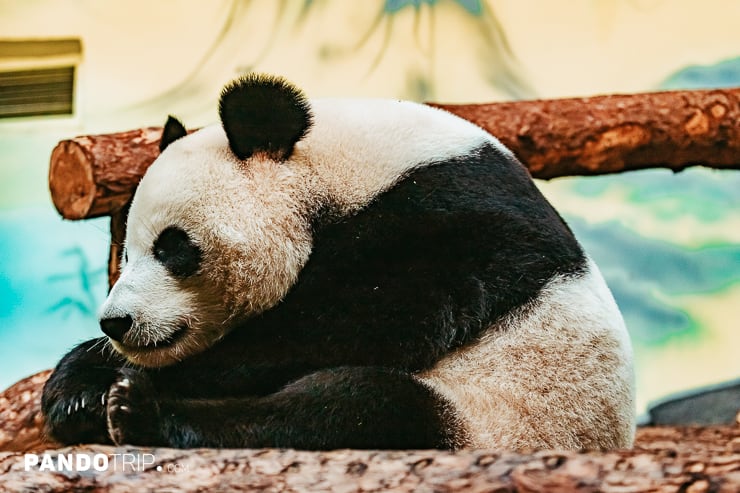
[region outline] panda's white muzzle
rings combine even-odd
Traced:
[[[172,345],[180,339],[189,328],[189,314],[194,313],[192,295],[183,291],[163,266],[150,256],[143,256],[125,266],[119,279],[111,290],[99,313],[100,328],[114,343],[114,347],[132,351],[161,348]]]

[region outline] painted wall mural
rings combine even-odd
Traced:
[[[0,40],[80,38],[83,48],[78,67],[75,112],[69,116],[0,119],[0,388],[53,364],[74,342],[99,335],[95,313],[106,294],[107,218],[81,222],[61,221],[49,201],[46,176],[50,151],[61,138],[161,124],[170,112],[192,127],[215,121],[215,104],[221,85],[236,75],[254,70],[284,74],[315,96],[381,96],[443,102],[477,102],[655,90],[740,86],[740,34],[731,20],[740,18],[738,2],[594,1],[379,0],[374,2],[233,0],[214,2],[83,2],[40,0],[33,2],[0,1]],[[636,349],[640,411],[650,401],[682,389],[740,377],[740,172],[691,169],[678,174],[657,170],[584,178],[564,178],[537,184],[565,216],[588,251],[601,266],[626,319]],[[0,53],[0,72],[15,63]],[[714,20],[703,28],[703,18]]]

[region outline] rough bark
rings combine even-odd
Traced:
[[[88,445],[55,449],[55,444],[28,437],[40,437],[39,398],[42,385],[49,372],[43,372],[19,383],[0,394],[0,415],[3,425],[0,444],[0,454],[0,491],[157,491],[274,491],[287,492],[354,491],[411,491],[584,492],[740,492],[740,426],[640,428],[634,449],[602,453],[543,451],[532,454],[516,454],[491,451],[370,451],[344,450],[329,452],[307,452],[291,450],[205,449],[183,450]],[[104,454],[109,458],[104,471],[71,471],[59,473],[39,470],[38,464],[26,470],[24,450],[39,454],[43,451],[54,459],[61,454],[83,455]],[[27,440],[8,440],[8,433],[24,434]]]
[[[42,387],[51,373],[51,369],[36,374],[22,380],[0,393],[0,451],[15,451],[22,452],[54,448],[57,444],[47,439],[43,434],[43,418],[40,407]]]
[[[569,175],[591,175],[654,167],[665,167],[679,171],[689,166],[698,165],[720,168],[740,168],[740,88],[705,91],[682,91],[569,99],[462,105],[430,104],[450,111],[483,127],[495,135],[524,161],[535,177],[544,179]],[[114,134],[78,137],[60,142],[52,153],[49,181],[54,204],[65,218],[78,219],[109,214],[119,211],[127,202],[144,172],[158,154],[159,128],[148,128]]]
[[[740,88],[705,91],[679,91],[626,95],[616,95],[585,98],[468,105],[450,105],[434,104],[477,124],[496,136],[525,162],[534,177],[546,179],[570,175],[593,175],[664,166],[678,172],[689,166],[700,165],[718,168],[740,168]]]
[[[8,491],[69,491],[106,490],[125,492],[152,491],[273,491],[277,492],[368,491],[417,491],[578,492],[736,492],[740,490],[740,454],[735,450],[739,429],[715,429],[672,428],[668,430],[656,430],[657,440],[649,448],[605,453],[585,453],[546,451],[522,455],[489,451],[370,451],[344,450],[328,452],[309,452],[290,450],[145,449],[94,445],[73,447],[47,451],[53,457],[63,454],[82,455],[104,454],[109,457],[106,471],[71,471],[60,473],[39,470],[38,465],[25,470],[24,455],[16,453],[0,453],[0,487]],[[718,436],[734,440],[725,445],[715,443]],[[123,454],[130,454],[127,466],[123,464]]]

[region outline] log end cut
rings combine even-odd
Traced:
[[[149,166],[159,154],[159,144],[162,128],[143,128],[121,133],[90,136],[81,136],[60,142],[52,152],[49,173],[49,184],[53,203],[61,215],[68,219],[81,219],[109,215],[121,210],[131,198],[136,187]]]
[[[96,195],[96,186],[91,161],[84,148],[78,143],[72,140],[66,140],[59,143],[52,151],[49,175],[49,184],[52,200],[58,212],[64,217],[70,219],[82,219],[89,217]]]

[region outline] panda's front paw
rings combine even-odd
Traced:
[[[148,377],[143,373],[130,369],[120,369],[118,377],[109,390],[107,396],[107,427],[110,438],[116,445],[128,444],[137,445],[157,445],[161,443],[160,418],[159,407],[153,387]]]
[[[55,370],[45,384],[42,395],[41,407],[45,423],[45,431],[50,438],[64,444],[89,443],[109,443],[105,422],[105,401],[108,384],[99,385],[95,382],[80,377],[86,375],[63,368]]]
[[[109,443],[108,437],[105,431],[104,419],[106,394],[87,390],[77,394],[44,396],[43,407],[46,431],[51,438],[65,444],[80,443]]]

